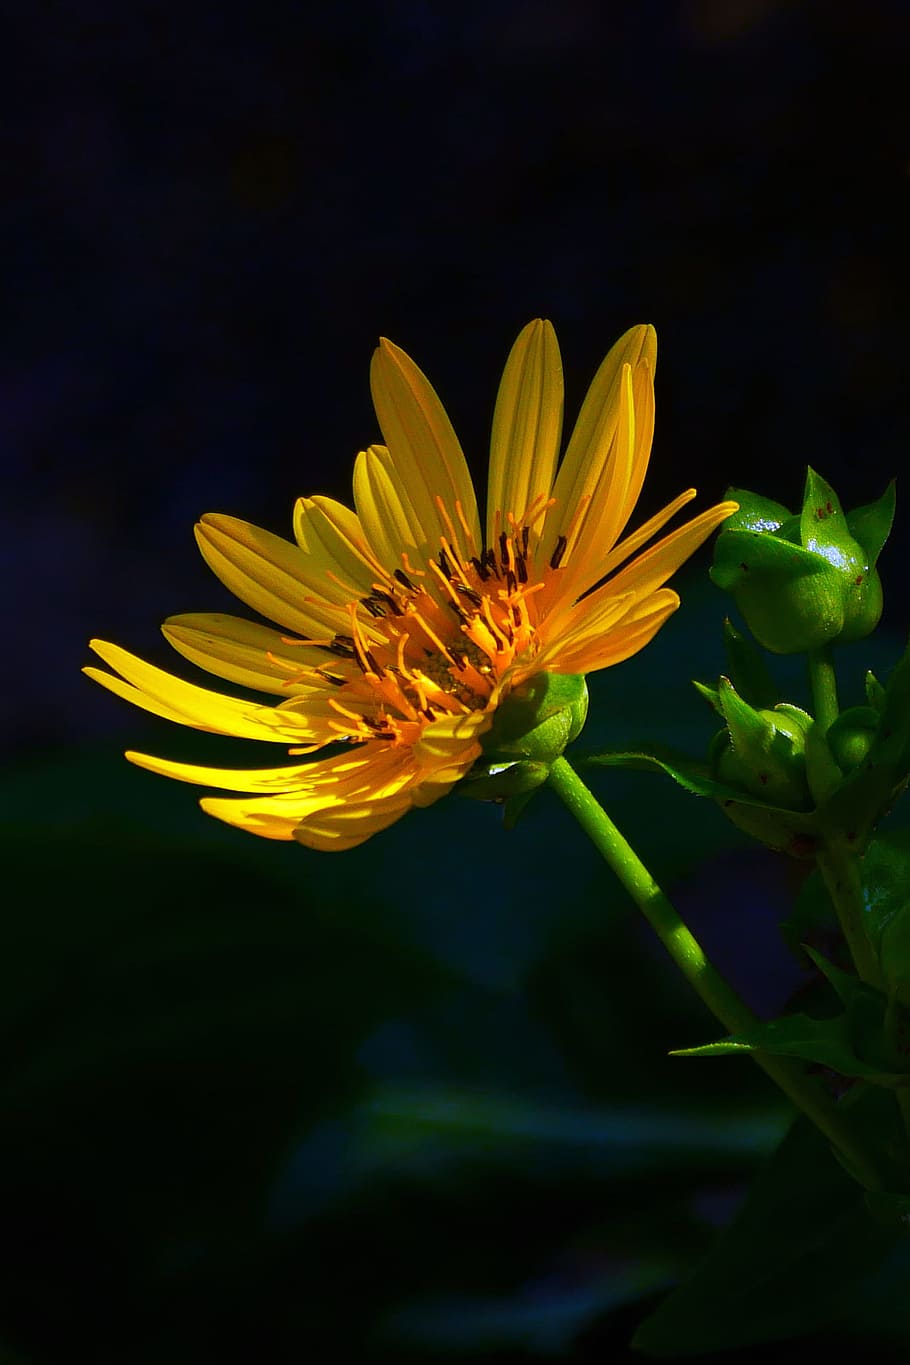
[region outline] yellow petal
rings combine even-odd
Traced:
[[[217,514],[206,514],[196,528],[198,544],[206,561],[223,583],[242,601],[272,621],[305,637],[317,638],[347,631],[350,619],[341,604],[346,595],[327,575],[328,562],[306,554],[296,546],[266,531],[238,519]]]
[[[610,552],[600,566],[598,578],[602,577],[611,572],[651,539],[671,518],[697,495],[695,489],[688,489],[646,522],[633,533],[622,540]]]
[[[377,576],[378,566],[368,551],[366,537],[359,519],[354,512],[333,499],[319,496],[298,499],[294,511],[294,530],[298,544],[325,572],[334,588],[332,600],[356,600],[369,594]]]
[[[296,682],[291,681],[306,669],[325,668],[334,674],[350,673],[346,661],[327,654],[324,650],[311,646],[297,646],[287,642],[277,630],[230,615],[199,613],[188,613],[169,618],[162,627],[162,632],[173,648],[193,663],[218,676],[245,687],[278,695],[285,699],[291,696],[310,693],[316,685],[311,677]]]
[[[147,711],[184,725],[216,733],[285,743],[320,744],[327,742],[325,725],[312,722],[309,717],[228,697],[181,680],[110,643],[94,640],[89,645],[108,665],[120,674],[120,679],[95,668],[85,670],[95,681]]]
[[[638,598],[636,593],[629,591],[622,593],[601,595],[597,601],[598,594],[592,594],[572,606],[570,598],[563,609],[558,608],[548,615],[546,622],[546,644],[536,661],[538,667],[568,673],[574,670],[563,663],[579,637],[586,639],[591,633],[602,634],[615,628],[620,621],[635,609]]]
[[[288,767],[247,770],[239,769],[220,769],[172,761],[128,750],[124,756],[135,765],[160,775],[192,784],[218,788],[238,792],[272,794],[300,791],[306,780],[306,765],[298,764]]]
[[[493,545],[500,530],[509,530],[508,513],[520,520],[527,508],[539,498],[541,504],[549,496],[558,458],[563,414],[563,372],[557,340],[550,322],[536,319],[524,328],[511,349],[499,388],[492,426],[489,482],[486,515],[486,545]],[[531,529],[531,541],[535,541],[543,521],[542,517]]]
[[[662,585],[699,547],[717,527],[739,507],[735,502],[725,502],[708,509],[692,520],[646,550],[611,579],[603,589],[598,589],[585,601],[594,604],[600,592],[608,590],[614,592],[634,591],[637,596],[646,596]]]
[[[671,589],[661,589],[626,615],[614,627],[604,630],[579,631],[563,647],[551,667],[554,671],[586,673],[613,666],[636,654],[648,643],[680,604],[679,596]]]
[[[370,546],[378,561],[391,573],[402,567],[402,550],[416,553],[420,559],[435,558],[439,548],[439,533],[436,520],[428,528],[422,525],[406,489],[401,483],[386,447],[374,445],[359,454],[356,461],[353,482],[355,505]]]
[[[568,535],[570,543],[564,556],[567,563],[586,519],[607,506],[603,493],[603,477],[614,450],[621,409],[624,367],[628,365],[633,376],[633,399],[644,393],[652,383],[656,362],[656,334],[651,326],[636,326],[623,335],[604,359],[589,389],[553,487],[554,506],[548,516],[541,545],[541,557],[549,557],[560,535]],[[627,489],[644,477],[644,467],[638,468],[640,460],[646,468],[651,443],[646,450],[633,444],[633,468],[630,474],[628,449],[622,449],[620,470],[615,474],[608,470],[608,482],[618,506],[610,505],[610,516],[630,514]],[[643,429],[647,430],[647,400],[641,419]],[[603,554],[611,547],[603,542],[598,548]],[[637,374],[640,363],[644,368]]]
[[[452,539],[464,559],[480,551],[480,533],[475,492],[462,450],[443,406],[425,375],[401,349],[382,338],[371,368],[371,382],[374,404],[385,442],[402,483],[406,489],[422,526],[432,533],[432,550],[438,552],[440,536]],[[455,511],[459,502],[470,533],[464,534]],[[450,521],[441,513],[437,499],[441,501]]]

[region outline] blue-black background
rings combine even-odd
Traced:
[[[687,999],[548,795],[507,835],[494,808],[447,801],[340,859],[248,839],[202,818],[193,793],[126,767],[123,746],[244,766],[259,755],[150,721],[81,679],[91,634],[167,662],[156,623],[171,612],[231,608],[193,548],[191,524],[203,510],[227,511],[285,533],[294,497],[318,490],[347,500],[353,454],[378,436],[366,377],[378,334],[404,345],[436,383],[481,481],[496,382],[513,336],[532,315],[551,318],[563,344],[570,421],[602,353],[631,322],[654,321],[660,338],[657,439],[643,514],[695,483],[706,506],[731,481],[795,503],[808,461],[834,482],[847,506],[872,499],[902,467],[907,446],[908,8],[895,0],[837,4],[736,0],[463,4],[84,3],[23,4],[8,26],[8,131],[2,420],[7,461],[6,874],[2,1176],[6,1225],[0,1316],[15,1362],[297,1361],[309,1352],[432,1360],[443,1341],[457,1357],[588,1359],[624,1339],[646,1306],[707,1244],[781,1122],[773,1097],[739,1064],[667,1061],[666,1048],[707,1039],[714,1025]],[[639,776],[598,787],[756,1005],[773,1010],[800,981],[773,932],[795,876],[742,844],[714,810]],[[713,727],[687,682],[719,671],[722,597],[705,583],[704,558],[682,582],[685,607],[642,658],[595,681],[590,741],[622,747],[652,736],[701,750]],[[888,597],[884,643],[845,654],[848,697],[868,662],[888,664],[907,625],[903,522],[882,563]]]

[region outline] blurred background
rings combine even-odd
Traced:
[[[498,808],[447,799],[342,858],[255,841],[203,817],[192,791],[128,767],[122,748],[253,767],[259,754],[151,720],[81,678],[95,634],[169,666],[157,622],[173,612],[232,609],[193,547],[192,524],[203,511],[225,511],[287,534],[294,498],[317,490],[348,501],[353,455],[378,437],[366,376],[378,335],[399,342],[432,378],[481,481],[496,385],[512,339],[529,317],[550,317],[563,345],[570,423],[598,362],[621,330],[645,319],[658,326],[657,435],[642,517],[693,483],[705,507],[734,482],[795,505],[810,461],[851,505],[871,501],[903,467],[907,447],[908,9],[901,1],[680,0],[434,3],[234,4],[47,0],[18,6],[7,29],[9,93],[2,416],[8,511],[3,541],[13,653],[5,674],[3,1043],[0,1318],[5,1365],[92,1359],[101,1365],[327,1359],[622,1360],[630,1332],[727,1223],[787,1119],[775,1096],[744,1063],[668,1059],[666,1051],[716,1036],[553,800],[541,794],[515,832],[504,832]],[[649,776],[605,773],[596,789],[757,1010],[774,1011],[802,984],[775,927],[798,890],[797,872],[748,847],[716,811]],[[715,726],[688,681],[718,674],[724,598],[708,584],[704,554],[679,581],[685,606],[642,657],[593,681],[588,747],[629,748],[650,738],[702,753]],[[863,669],[891,665],[906,635],[908,582],[900,483],[897,541],[882,556],[887,608],[881,640],[844,652],[844,698],[859,701]],[[804,701],[801,678],[783,668],[791,701]]]

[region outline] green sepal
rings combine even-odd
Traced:
[[[585,722],[588,705],[588,692],[584,675],[541,673],[510,692],[495,713],[493,724],[482,740],[483,756],[494,761],[520,756],[546,763],[554,761],[579,734]]]
[[[814,950],[806,947],[807,954],[831,984],[845,1008],[843,1012],[833,1017],[817,1019],[804,1014],[795,1014],[759,1024],[747,1033],[733,1035],[716,1043],[671,1052],[677,1056],[713,1056],[762,1051],[773,1055],[790,1056],[825,1066],[843,1075],[888,1088],[910,1087],[910,1058],[903,1057],[891,1044],[888,1037],[887,1001],[882,994],[856,977],[841,971]]]
[[[869,706],[880,716],[883,709],[885,700],[885,689],[870,669],[866,671],[864,682],[865,692]]]
[[[708,702],[712,709],[722,717],[723,713],[718,689],[693,679],[692,684],[703,699]]]
[[[459,795],[473,799],[503,801],[511,797],[529,795],[546,781],[549,775],[549,765],[531,760],[516,759],[503,762],[487,762],[481,758],[455,788]]]
[[[850,534],[839,498],[830,484],[809,466],[807,473],[803,501],[799,522],[800,543],[805,550],[822,556],[839,567],[842,561],[838,558],[857,557],[858,546]]]
[[[458,795],[472,799],[504,802],[514,798],[527,797],[547,781],[551,764],[580,733],[587,715],[588,695],[585,676],[542,673],[510,692],[496,712],[492,726],[482,739],[482,755],[454,789]],[[513,807],[507,817],[515,824],[524,802],[520,808]]]
[[[767,532],[730,529],[725,525],[716,542],[714,561],[708,573],[713,582],[724,591],[736,592],[754,579],[787,582],[823,573],[826,567],[817,557],[800,546]]]
[[[724,524],[726,529],[767,532],[776,530],[791,517],[790,511],[783,505],[749,490],[730,487],[725,494],[725,500],[738,502],[738,510],[729,517]]]
[[[739,631],[727,617],[723,626],[723,641],[727,659],[729,676],[738,693],[755,708],[772,708],[777,700],[776,689],[763,655],[756,645]]]
[[[880,498],[871,503],[847,513],[846,520],[850,534],[862,547],[870,567],[875,566],[892,528],[896,505],[896,485],[893,479]]]

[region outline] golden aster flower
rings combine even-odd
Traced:
[[[254,770],[213,769],[128,752],[133,763],[179,780],[245,794],[201,800],[206,812],[256,834],[328,850],[351,849],[416,806],[427,806],[446,794],[480,757],[482,738],[509,692],[539,673],[583,674],[619,663],[643,648],[680,602],[664,582],[737,505],[722,502],[634,556],[695,493],[691,488],[633,533],[620,539],[640,492],[649,460],[654,418],[655,331],[646,325],[632,328],[613,346],[594,378],[558,470],[563,405],[562,369],[555,332],[540,319],[524,327],[507,360],[494,411],[485,523],[459,442],[433,387],[405,352],[383,339],[370,370],[374,405],[385,442],[358,454],[353,483],[355,511],[327,497],[300,498],[293,513],[296,545],[229,515],[205,514],[196,530],[200,549],[210,567],[237,597],[279,629],[218,613],[170,617],[162,631],[176,651],[214,675],[282,699],[273,705],[257,704],[189,684],[109,643],[94,641],[91,647],[116,674],[86,669],[99,683],[149,712],[198,729],[285,744],[294,761],[287,766]],[[329,757],[301,762],[299,757],[341,742],[347,747]]]

